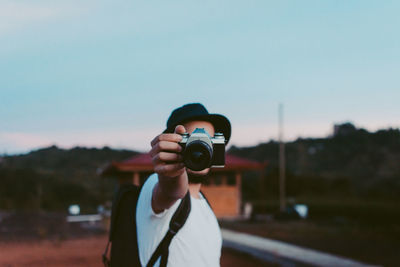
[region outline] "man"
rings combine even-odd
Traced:
[[[189,189],[191,202],[191,210],[185,224],[172,240],[169,247],[168,266],[180,267],[195,266],[204,266],[211,267],[220,265],[220,259],[222,243],[221,233],[215,216],[205,199],[200,192],[202,182],[206,179],[210,169],[195,171],[185,168],[180,153],[182,149],[179,143],[182,139],[181,134],[186,132],[191,133],[197,128],[204,128],[212,136],[217,132],[222,132],[228,142],[231,135],[231,126],[229,121],[226,117],[216,114],[209,114],[203,105],[197,103],[185,105],[173,111],[167,122],[167,129],[161,134],[155,137],[151,143],[152,148],[150,153],[154,167],[155,173],[149,177],[143,186],[138,201],[136,217],[140,260],[143,267],[147,264],[152,254],[168,230],[170,219]],[[158,259],[156,266],[161,263]]]

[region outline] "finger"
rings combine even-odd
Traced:
[[[182,140],[182,136],[180,134],[172,133],[170,134],[164,134],[159,136],[158,140],[161,141],[166,141],[175,142],[177,143],[181,141]]]
[[[182,134],[186,132],[186,130],[184,126],[182,125],[178,125],[175,127],[175,131],[174,132],[178,134]]]
[[[178,143],[166,141],[160,141],[151,149],[150,154],[152,156],[156,155],[157,154],[162,151],[171,152],[180,153],[182,150],[181,146]]]
[[[159,139],[160,135],[163,135],[161,134],[157,136],[151,141],[151,144],[152,148],[155,144],[159,142]]]
[[[180,162],[182,161],[182,157],[180,154],[174,153],[164,152],[160,152],[153,156],[152,159],[153,163],[156,164],[162,162]]]
[[[161,134],[154,138],[151,142],[151,146],[153,146],[157,143],[161,141],[179,142],[182,140],[182,136],[179,134],[173,133],[169,133],[167,134]]]

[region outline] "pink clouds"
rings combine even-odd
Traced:
[[[7,150],[9,149],[16,150],[26,150],[34,148],[39,147],[47,146],[51,144],[51,140],[41,135],[28,133],[18,132],[0,132],[0,145]]]
[[[83,5],[75,6],[69,2],[56,4],[51,2],[23,1],[14,1],[0,0],[0,36],[5,33],[12,32],[27,27],[31,27],[36,23],[45,22],[60,18],[78,14]]]
[[[158,134],[157,129],[128,129],[124,130],[110,130],[88,131],[81,131],[77,130],[66,132],[27,133],[19,132],[0,132],[0,152],[7,151],[7,153],[25,152],[36,148],[49,146],[54,144],[61,147],[70,148],[75,146],[98,147],[108,146],[120,148],[137,149],[135,150],[147,151],[150,147],[150,142],[153,137]]]
[[[115,148],[122,148],[138,150],[144,152],[150,150],[150,141],[163,130],[160,128],[130,128],[128,129],[115,129],[83,131],[78,130],[74,130],[67,132],[61,132],[57,131],[42,133],[8,132],[0,132],[0,152],[16,153],[17,152],[24,152],[41,147],[49,146],[54,144],[61,147],[70,148],[75,146],[98,147],[109,146]],[[278,132],[278,125],[270,124],[239,123],[232,121],[233,129],[230,145],[243,146],[252,146],[263,142],[267,142],[272,139],[277,140]],[[289,141],[297,139],[299,137],[326,137],[332,134],[333,127],[333,123],[327,122],[325,123],[293,121],[285,125],[284,140]],[[385,125],[369,125],[369,127],[356,124],[356,127],[364,127],[371,131],[390,127]]]

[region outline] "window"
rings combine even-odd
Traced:
[[[234,173],[229,173],[227,176],[227,185],[234,186],[232,185],[236,185],[236,178]]]

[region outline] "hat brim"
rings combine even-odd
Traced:
[[[165,129],[163,133],[172,133],[174,132],[177,125],[183,124],[189,121],[197,121],[195,120],[203,121],[207,121],[213,124],[216,133],[217,132],[221,132],[223,133],[226,140],[226,145],[229,141],[231,136],[231,125],[229,121],[225,116],[218,114],[208,114],[204,115],[201,115],[193,116],[184,120],[178,122],[166,129]]]

